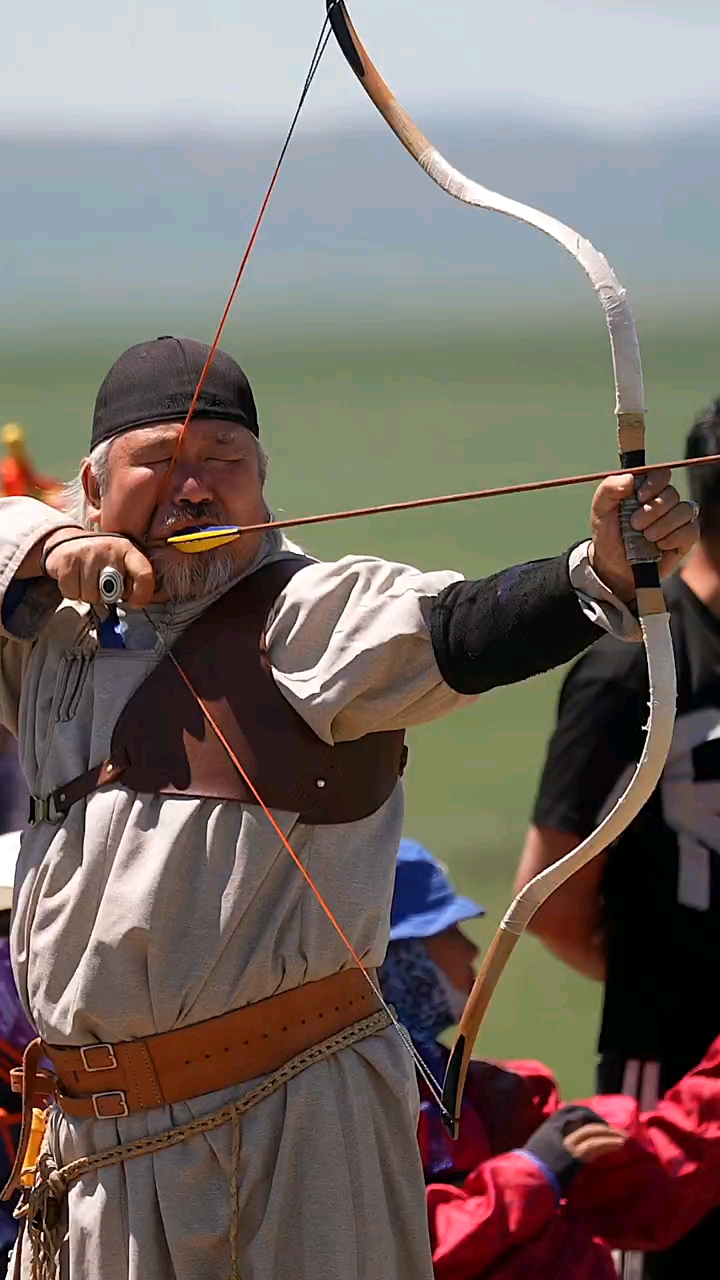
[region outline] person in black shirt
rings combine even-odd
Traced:
[[[648,1107],[700,1060],[720,1029],[720,514],[720,467],[710,466],[689,470],[690,494],[700,506],[700,541],[678,574],[666,586],[678,676],[677,720],[671,750],[658,788],[636,819],[609,851],[571,879],[540,909],[530,928],[553,952],[584,974],[605,981],[598,1078],[599,1091],[631,1093]],[[519,887],[586,838],[625,788],[641,753],[648,706],[647,671],[643,649],[608,636],[589,649],[572,668],[561,691],[557,724],[550,743],[517,879]],[[623,1275],[668,1280],[706,1274],[707,1259],[717,1255],[720,1244],[720,1208],[667,1254],[625,1259]],[[720,398],[696,422],[687,438],[687,458],[720,453]]]

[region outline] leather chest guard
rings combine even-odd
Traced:
[[[360,739],[331,746],[322,741],[287,702],[274,681],[264,645],[264,628],[272,605],[289,580],[312,561],[295,559],[275,562],[236,584],[187,628],[171,651],[269,808],[298,813],[300,822],[319,825],[354,822],[372,814],[390,797],[407,759],[403,730],[372,733]],[[111,759],[127,761],[121,776],[122,785],[141,793],[174,794],[258,803],[167,654],[136,691],[121,714],[112,736]]]

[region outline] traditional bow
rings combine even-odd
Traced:
[[[476,1038],[493,993],[515,945],[541,904],[565,881],[618,837],[648,800],[659,779],[669,750],[675,717],[676,679],[668,616],[661,591],[657,562],[661,554],[630,526],[630,517],[639,504],[633,497],[622,506],[622,531],[635,582],[639,617],[647,656],[650,692],[650,713],[644,750],[628,788],[596,830],[572,852],[534,878],[511,903],[491,943],[463,1013],[446,1072],[442,1095],[447,1127],[457,1137],[465,1078]],[[645,420],[642,369],[635,326],[626,295],[604,256],[574,230],[544,213],[481,186],[451,166],[423,134],[389,89],[367,54],[351,22],[343,0],[326,0],[327,16],[343,54],[365,90],[403,146],[442,189],[461,202],[508,215],[546,233],[565,247],[585,270],[603,305],[611,346],[616,394],[617,432],[621,466],[629,470],[645,464]]]
[[[442,1093],[379,991],[331,910],[202,700],[180,667],[180,674],[312,892],[401,1035],[417,1066],[440,1103],[449,1132],[457,1136],[464,1083],[474,1043],[489,1001],[513,949],[536,910],[556,888],[621,834],[648,800],[658,781],[670,747],[675,713],[675,670],[668,618],[659,584],[658,551],[630,526],[630,518],[638,503],[633,497],[625,502],[622,514],[623,535],[635,582],[639,616],[647,655],[650,691],[650,715],[643,754],[629,787],[595,832],[571,853],[532,880],[511,904],[492,942],[465,1009],[450,1058]],[[635,326],[625,294],[605,259],[590,243],[558,220],[480,186],[451,167],[414,124],[377,72],[355,32],[342,0],[326,0],[327,17],[312,57],[306,81],[187,414],[157,502],[158,507],[165,492],[260,227],[300,113],[332,29],[351,68],[400,141],[434,181],[460,201],[509,215],[545,232],[565,247],[586,271],[603,304],[612,349],[621,468],[639,473],[645,469],[643,383]],[[304,524],[519,491],[587,481],[598,477],[583,476],[480,492],[391,504],[382,507],[274,522],[265,528]],[[172,539],[189,551],[206,549],[250,531],[232,527]]]

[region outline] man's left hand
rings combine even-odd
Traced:
[[[670,483],[671,473],[667,468],[646,475],[638,494],[641,505],[632,516],[632,525],[663,552],[659,567],[661,579],[673,572],[698,539],[699,533],[692,503],[681,501],[677,491]],[[635,590],[631,569],[627,559],[620,529],[620,503],[633,493],[634,477],[629,474],[605,478],[595,492],[591,512],[592,544],[590,555],[594,570],[603,583],[620,599],[626,602],[634,598]]]

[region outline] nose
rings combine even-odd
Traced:
[[[171,499],[175,505],[195,505],[213,500],[215,495],[206,469],[199,463],[185,463],[177,463],[172,479],[171,490]]]

